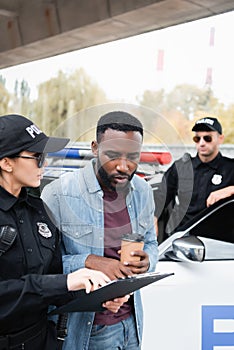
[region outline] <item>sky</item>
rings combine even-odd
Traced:
[[[234,11],[223,14],[179,25],[100,45],[95,46],[48,58],[0,70],[0,74],[6,79],[6,86],[8,90],[13,92],[15,80],[26,80],[31,88],[31,97],[36,98],[38,85],[56,75],[60,69],[69,74],[79,68],[83,67],[88,75],[104,90],[108,98],[114,101],[132,103],[136,102],[136,96],[141,96],[145,90],[158,90],[163,87],[169,93],[177,84],[191,84],[203,89],[206,80],[207,68],[212,68],[212,80],[211,87],[215,95],[222,102],[227,105],[234,102],[234,91],[233,87],[234,77],[234,70],[233,66],[234,56],[232,32],[234,34]],[[157,70],[158,54],[160,50],[164,52],[163,70]],[[210,46],[210,36],[211,28],[215,28],[214,35],[214,44]]]

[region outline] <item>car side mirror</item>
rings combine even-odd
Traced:
[[[192,262],[200,262],[204,261],[205,255],[205,246],[203,242],[198,238],[195,236],[187,236],[185,237],[179,238],[174,240],[172,244],[173,252],[177,259],[181,261]]]

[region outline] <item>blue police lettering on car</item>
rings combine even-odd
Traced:
[[[222,346],[222,349],[228,348],[234,345],[234,326],[232,326],[232,330],[230,330],[230,327],[227,327],[227,322],[233,323],[234,315],[234,305],[203,305],[202,308],[202,350],[212,350],[216,347]],[[222,321],[223,325],[222,330],[216,329],[215,324],[216,321]]]
[[[50,229],[49,229],[47,224],[40,222],[37,223],[38,229],[38,233],[44,237],[44,238],[48,238],[52,237],[52,233],[51,233]]]
[[[218,185],[222,183],[222,175],[214,174],[212,178],[212,180],[211,180],[214,185]]]

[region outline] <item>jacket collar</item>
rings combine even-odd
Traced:
[[[0,186],[0,199],[1,197],[0,205],[0,209],[4,210],[2,211],[7,211],[13,207],[16,203],[22,201],[26,201],[28,197],[27,192],[25,188],[22,188],[22,189],[18,198],[14,196],[3,188],[3,187]]]

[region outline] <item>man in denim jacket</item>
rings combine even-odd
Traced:
[[[154,224],[154,204],[152,190],[148,183],[135,174],[139,162],[143,137],[143,128],[141,122],[131,114],[121,111],[113,111],[102,116],[98,121],[96,135],[96,141],[92,141],[92,150],[95,157],[86,167],[66,175],[46,186],[42,193],[42,197],[54,214],[58,225],[63,235],[63,254],[64,272],[68,273],[83,267],[87,267],[103,271],[112,279],[123,278],[130,275],[154,271],[158,256],[156,234]],[[68,323],[68,336],[65,342],[64,350],[97,350],[112,349],[137,350],[141,348],[143,321],[143,314],[140,291],[136,291],[119,309],[116,313],[107,310],[99,313],[87,312],[69,314]],[[144,251],[136,250],[131,254],[139,257],[139,261],[121,263],[119,259],[121,235],[131,232],[140,234],[144,236]]]

